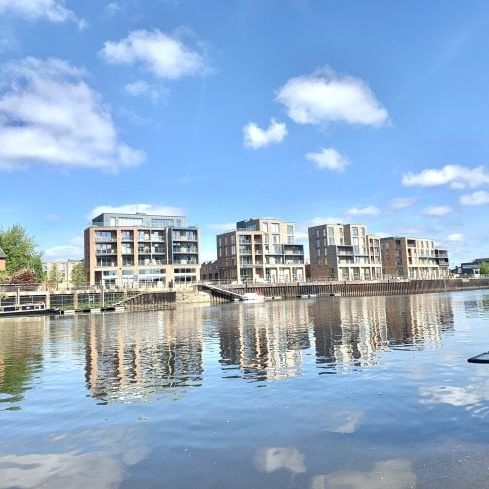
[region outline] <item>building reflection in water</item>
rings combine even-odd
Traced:
[[[371,297],[348,299],[334,299],[314,302],[310,307],[310,314],[314,322],[314,332],[317,364],[324,369],[324,373],[333,373],[351,366],[365,367],[374,365],[378,351],[396,347],[403,348],[422,348],[428,345],[438,345],[441,341],[444,330],[453,329],[454,320],[451,300],[451,296],[430,294],[426,295],[383,297]]]
[[[239,365],[243,378],[257,380],[276,380],[300,374],[303,361],[303,350],[310,349],[308,309],[304,302],[296,301],[282,301],[263,304],[236,304],[227,308],[219,318],[219,326],[221,361],[224,369],[231,371],[228,376],[233,378],[232,369]]]
[[[86,341],[86,378],[87,386],[93,396],[106,402],[113,401],[133,402],[155,395],[170,400],[180,399],[190,388],[201,386],[203,365],[202,307],[191,307],[157,312],[126,314],[96,315],[89,318]]]
[[[48,320],[44,317],[9,319],[3,322],[0,327],[0,410],[16,410],[21,408],[20,404],[24,398],[25,392],[31,388],[35,377],[36,373],[42,369],[43,359],[43,346]]]
[[[254,380],[277,380],[302,374],[305,350],[315,347],[316,363],[323,373],[337,373],[352,367],[366,367],[375,365],[379,351],[395,348],[423,348],[427,345],[435,346],[439,344],[445,331],[453,328],[454,318],[450,296],[432,294],[408,296],[349,298],[322,298],[312,301],[289,301],[260,304],[244,304],[229,306],[219,317],[219,327],[221,363],[227,377],[241,377]]]

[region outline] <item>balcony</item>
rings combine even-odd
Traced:
[[[194,247],[173,247],[173,253],[194,253],[194,254],[198,253],[198,248]]]

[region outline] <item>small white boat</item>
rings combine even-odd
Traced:
[[[256,293],[250,292],[252,293],[246,293],[242,295],[241,300],[247,302],[264,302],[266,298],[262,295]]]

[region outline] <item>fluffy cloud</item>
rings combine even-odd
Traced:
[[[381,212],[379,208],[375,206],[368,206],[363,208],[359,208],[355,207],[350,209],[346,212],[346,214],[354,216],[376,216],[380,215]]]
[[[184,216],[184,211],[179,208],[168,206],[138,203],[140,204],[126,204],[118,206],[103,205],[93,208],[88,215],[88,218],[91,219],[102,213],[127,213],[129,214],[134,213],[157,214],[171,216]]]
[[[66,8],[63,0],[0,0],[0,14],[6,14],[17,15],[30,20],[45,19],[51,22],[57,23],[61,23],[69,21],[73,21],[78,22],[80,28],[87,26],[83,20],[78,20],[74,12]]]
[[[396,198],[391,200],[388,207],[389,210],[393,211],[406,209],[411,207],[416,203],[416,199],[414,198]]]
[[[127,37],[117,42],[106,42],[100,54],[108,63],[131,65],[140,64],[154,74],[157,78],[174,80],[185,76],[194,75],[206,72],[208,69],[201,54],[193,50],[176,37],[170,35],[157,30],[151,31],[139,30],[130,32]]]
[[[452,233],[447,236],[447,240],[450,242],[460,242],[464,240],[464,235],[460,233]]]
[[[402,177],[402,184],[406,186],[425,186],[423,187],[448,185],[454,189],[462,189],[468,187],[474,188],[485,184],[489,184],[489,175],[483,166],[472,168],[456,165],[446,165],[440,169],[426,169],[417,174],[413,173],[408,173]]]
[[[14,170],[30,164],[43,164],[63,168],[83,167],[104,169],[110,171],[137,165],[144,160],[144,152],[134,149],[119,141],[111,116],[104,104],[101,96],[87,85],[83,78],[83,71],[65,61],[57,59],[44,60],[33,58],[27,58],[18,62],[9,63],[0,67],[0,169]]]
[[[460,201],[461,205],[477,206],[482,205],[489,204],[489,192],[483,191],[477,191],[473,193],[461,196]]]
[[[155,88],[153,87],[143,80],[137,80],[137,81],[129,83],[124,86],[124,93],[128,95],[136,97],[143,95],[149,96],[153,102],[156,102],[163,98],[167,95],[167,91],[162,87]]]
[[[128,94],[133,96],[137,96],[148,92],[149,88],[149,87],[148,83],[142,80],[139,80],[125,85],[124,87],[124,91]]]
[[[345,157],[341,155],[338,151],[333,148],[322,148],[318,153],[311,152],[306,154],[306,159],[313,161],[317,169],[325,169],[339,172],[343,172],[349,164],[349,160]]]
[[[270,123],[267,129],[262,129],[253,122],[248,123],[243,129],[244,139],[244,146],[255,149],[282,142],[287,134],[286,124],[278,122],[274,119],[271,119]]]
[[[49,261],[65,261],[69,259],[82,259],[84,255],[84,244],[82,236],[75,236],[66,244],[54,246],[44,250],[43,255],[44,260]]]
[[[432,206],[428,207],[423,210],[423,214],[429,217],[440,217],[448,214],[452,212],[453,210],[452,208],[446,205],[442,205],[438,206]]]
[[[385,123],[388,119],[388,114],[386,110],[375,97],[369,87],[363,80],[345,75],[340,75],[329,69],[322,69],[308,75],[298,76],[287,81],[279,90],[276,99],[286,107],[289,117],[297,123],[302,124],[320,124],[332,122],[344,122],[352,124],[373,125],[379,125]]]

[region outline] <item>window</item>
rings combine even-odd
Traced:
[[[320,230],[318,229],[316,229],[315,232],[316,238],[319,238],[320,234]]]
[[[287,225],[287,234],[289,235],[293,235],[294,233],[294,226],[292,225]]]
[[[358,227],[354,227],[350,228],[352,229],[352,234],[353,236],[357,236],[359,235],[358,231]]]
[[[272,233],[279,233],[280,231],[280,225],[277,223],[272,223],[272,229],[271,227]]]
[[[118,225],[121,226],[131,226],[135,227],[140,226],[143,224],[143,220],[140,218],[131,218],[119,217],[118,220]]]
[[[331,245],[335,245],[335,238],[333,237],[329,237],[328,240],[328,244]]]
[[[332,226],[328,226],[328,235],[334,235],[334,227]]]
[[[264,222],[266,223],[263,223],[263,229],[265,233],[268,233],[269,229],[268,223]]]

